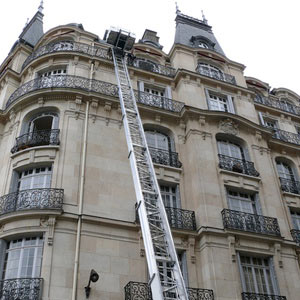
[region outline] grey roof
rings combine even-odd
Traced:
[[[177,15],[175,20],[176,22],[175,43],[186,45],[194,48],[193,40],[196,38],[201,38],[205,41],[209,41],[209,44],[213,46],[213,50],[225,56],[225,54],[222,49],[214,35],[212,31],[212,27],[208,25],[205,19],[203,21],[183,14],[179,11],[177,11]]]

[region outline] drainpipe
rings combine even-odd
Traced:
[[[80,181],[79,202],[78,219],[76,237],[76,244],[75,253],[74,266],[73,281],[72,296],[72,300],[76,300],[77,299],[76,295],[77,291],[78,279],[79,257],[80,251],[80,243],[81,237],[82,219],[83,205],[84,189],[85,175],[86,159],[87,139],[88,129],[88,125],[89,107],[90,103],[88,100],[86,103],[85,121],[84,128],[84,135],[83,139],[84,139],[83,145],[82,158],[81,170]],[[92,62],[90,72],[90,86],[94,70],[94,62]]]

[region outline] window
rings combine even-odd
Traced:
[[[222,80],[223,81],[225,80],[224,73],[218,68],[212,65],[206,64],[207,63],[202,63],[200,62],[197,67],[197,70],[200,74],[214,78],[218,80]]]
[[[268,128],[275,129],[275,130],[278,129],[278,125],[276,120],[263,116],[261,112],[259,112],[259,117],[262,125]]]
[[[255,93],[255,102],[264,103],[264,96],[263,98],[262,94],[258,93]]]
[[[277,284],[276,282],[275,275],[272,258],[253,257],[240,254],[239,257],[239,263],[242,282],[243,290],[244,292],[262,294],[274,295],[278,294]]]
[[[300,230],[300,213],[299,211],[295,211],[292,210],[290,211],[291,215],[293,224],[294,228],[294,229],[299,230]]]
[[[229,209],[242,212],[253,214],[257,214],[260,209],[259,210],[258,198],[256,194],[252,194],[245,192],[235,191],[231,190],[227,190],[227,197]]]
[[[67,72],[66,68],[58,68],[56,69],[50,70],[43,72],[39,73],[39,76],[43,78],[44,77],[55,76],[59,76],[66,75],[67,73]]]
[[[13,240],[8,243],[5,255],[3,274],[3,279],[25,278],[29,278],[40,277],[41,269],[43,246],[43,237],[30,237],[26,238]]]
[[[276,164],[277,170],[278,173],[280,178],[283,178],[288,180],[295,181],[295,177],[292,169],[290,165],[282,161],[278,160],[276,160]]]
[[[235,112],[234,109],[232,98],[231,96],[227,95],[218,94],[210,91],[206,91],[207,95],[208,104],[208,108],[211,110],[221,111],[233,113]]]
[[[150,60],[141,58],[137,58],[134,62],[134,65],[142,69],[147,71],[154,72],[159,69],[156,63]]]
[[[180,201],[179,190],[179,186],[177,185],[171,186],[173,185],[160,184],[160,190],[163,202],[164,202],[165,207],[176,208],[180,208]]]
[[[160,90],[156,88],[146,87],[145,85],[144,91],[150,94],[163,97],[165,93],[164,90]]]
[[[154,97],[157,96],[164,97],[170,99],[172,99],[171,88],[170,86],[163,87],[147,84],[149,83],[145,83],[142,81],[138,81],[138,90],[141,92],[146,92],[147,94],[154,95],[153,99],[157,99],[160,97]]]
[[[292,103],[289,100],[285,99],[281,99],[280,101],[280,105],[281,109],[288,112],[295,113],[294,107]]]
[[[28,126],[28,132],[31,132],[41,130],[46,130],[57,129],[58,127],[58,116],[56,113],[48,112],[44,112],[46,113],[41,113],[35,116],[29,121]]]
[[[44,167],[34,168],[23,171],[19,173],[18,187],[18,191],[33,189],[44,188],[50,188],[51,184],[52,168],[51,166],[47,167]]]
[[[147,139],[147,143],[149,147],[158,149],[167,150],[167,152],[170,148],[170,138],[166,135],[162,133],[155,131],[145,131],[146,139]]]
[[[219,154],[234,158],[241,159],[245,160],[245,157],[243,148],[237,143],[232,142],[227,140],[223,140],[219,139],[217,142]]]

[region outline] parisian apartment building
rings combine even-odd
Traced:
[[[146,28],[142,37],[138,37],[126,62],[176,249],[182,273],[190,300],[300,300],[300,96],[287,88],[271,88],[269,84],[257,78],[244,76],[245,65],[228,58],[214,35],[212,27],[205,18],[199,19],[183,14],[178,8],[174,19],[176,26],[174,43],[167,54],[159,40],[159,33]],[[73,23],[56,27],[43,32],[43,7],[41,6],[23,30],[0,67],[0,300],[154,300],[150,288],[145,249],[137,210],[133,179],[130,166],[111,47],[106,41],[105,28],[98,34],[86,31],[82,24]]]

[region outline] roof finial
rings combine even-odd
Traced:
[[[179,7],[178,6],[177,1],[175,1],[176,9],[176,14],[180,13]]]
[[[38,8],[38,11],[41,13],[43,13],[43,8],[44,10],[43,3],[45,1],[41,0],[40,4]]]
[[[27,18],[25,25],[23,29],[25,29],[29,22],[29,18]]]
[[[203,10],[201,10],[202,14],[202,20],[204,24],[208,24],[208,21],[205,17]]]

